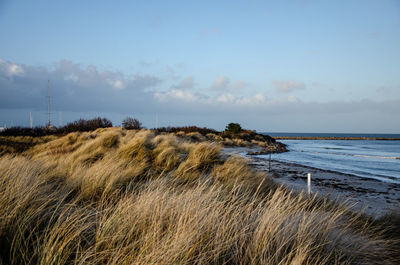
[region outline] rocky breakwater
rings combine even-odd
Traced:
[[[272,137],[268,135],[258,134],[254,135],[252,140],[250,140],[252,144],[261,147],[258,149],[253,151],[249,151],[247,155],[259,155],[273,153],[281,153],[290,151],[288,150],[286,145],[282,143],[277,141]]]
[[[276,143],[272,143],[267,146],[255,151],[250,151],[246,153],[249,155],[263,155],[273,153],[280,153],[287,152],[289,151],[286,146],[285,144],[278,142],[274,142]]]

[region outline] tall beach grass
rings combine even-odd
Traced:
[[[255,172],[243,158],[232,156],[224,160],[220,154],[221,146],[216,143],[188,141],[172,134],[157,134],[148,130],[126,130],[119,128],[105,128],[89,132],[79,132],[45,141],[20,154],[3,155],[0,159],[0,263],[7,264],[395,264],[400,261],[395,255],[398,245],[394,238],[387,237],[379,224],[360,214],[352,213],[347,206],[326,200],[295,193],[277,185],[264,173]]]

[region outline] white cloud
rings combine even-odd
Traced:
[[[74,74],[71,74],[67,75],[64,79],[64,80],[69,81],[77,82],[79,78],[78,77],[78,76]]]
[[[235,90],[239,90],[244,88],[249,84],[241,80],[238,80],[236,81],[232,84],[232,88]]]
[[[246,105],[257,105],[262,103],[266,103],[267,102],[267,98],[263,94],[259,93],[251,97],[245,97],[239,98],[235,101],[239,104]]]
[[[178,101],[182,103],[195,102],[198,104],[206,104],[211,106],[216,105],[224,104],[233,106],[236,105],[245,105],[252,106],[267,102],[267,98],[261,93],[248,97],[237,97],[230,93],[223,93],[218,95],[214,97],[213,96],[196,93],[191,92],[186,90],[173,89],[163,92],[158,92],[154,93],[154,97],[158,100],[162,102],[174,102]]]
[[[165,102],[172,99],[172,100],[176,99],[181,100],[187,102],[198,101],[199,99],[199,97],[195,94],[192,92],[184,90],[175,89],[171,89],[171,90],[164,92],[156,92],[154,93],[154,97],[159,100]]]
[[[185,78],[180,82],[177,85],[173,86],[172,87],[176,89],[192,89],[194,87],[195,83],[194,80],[196,79],[192,76],[188,76]]]
[[[229,93],[225,93],[227,94],[222,94],[217,97],[216,100],[218,102],[227,103],[231,102],[231,103],[235,101],[235,97],[231,94]]]
[[[237,80],[233,82],[231,82],[230,78],[226,76],[218,76],[214,81],[212,87],[214,90],[221,91],[237,91],[242,89],[249,85],[248,84],[248,83],[244,81],[240,80]]]
[[[302,82],[298,82],[293,80],[273,80],[272,83],[275,88],[277,92],[282,93],[287,93],[291,92],[295,90],[300,90],[305,89],[306,85]]]
[[[113,88],[118,89],[124,89],[125,87],[124,83],[120,80],[112,80],[108,79],[107,81]]]
[[[254,102],[259,103],[257,104],[263,103],[267,101],[267,98],[265,97],[266,96],[260,93],[259,93],[253,96],[253,98]]]
[[[230,82],[230,79],[227,77],[225,76],[221,76],[216,78],[213,84],[213,88],[217,90],[223,90],[227,89]]]
[[[298,101],[297,97],[296,97],[292,95],[290,95],[289,97],[288,95],[287,101],[290,102],[298,102]]]
[[[1,59],[0,60],[0,74],[1,72],[4,74],[9,77],[21,75],[25,74],[23,68],[19,65],[5,61]]]

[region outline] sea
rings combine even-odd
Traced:
[[[400,184],[400,140],[277,140],[287,145],[289,152],[278,154],[272,154],[272,159],[287,162],[292,162],[313,167],[345,173],[352,174],[362,177],[376,179],[381,181]],[[351,137],[400,138],[400,134],[340,134],[336,133],[332,134],[326,133],[321,134],[313,133],[264,133],[271,136],[312,137]]]

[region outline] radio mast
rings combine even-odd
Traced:
[[[63,123],[62,120],[62,113],[60,112],[58,113],[59,119],[59,127],[61,127]]]
[[[47,125],[49,128],[51,124],[50,117],[50,80],[48,80],[48,97],[47,95],[48,103],[48,121]]]

